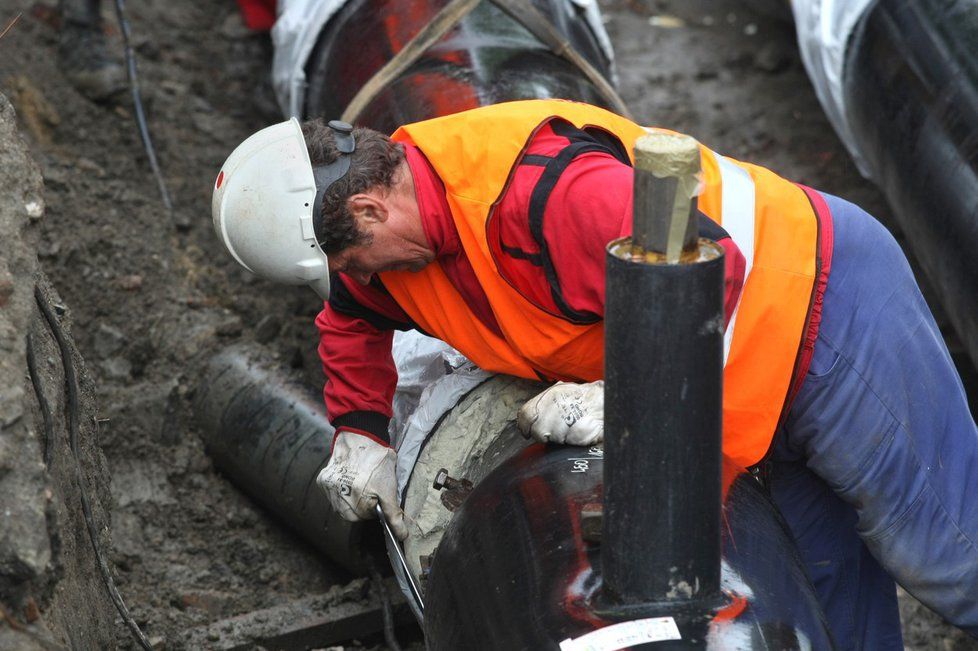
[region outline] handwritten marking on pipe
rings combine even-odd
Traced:
[[[590,462],[593,460],[603,460],[603,448],[596,446],[591,446],[588,451],[588,457],[577,457],[569,458],[566,460],[572,463],[572,473],[586,473],[590,468]]]
[[[616,651],[634,645],[665,640],[676,640],[681,639],[681,635],[673,617],[658,617],[629,621],[611,625],[591,632],[575,639],[568,638],[560,643],[560,651]]]
[[[570,473],[585,473],[589,470],[590,466],[590,460],[586,458],[576,458],[576,459],[569,460],[573,462],[573,467]]]

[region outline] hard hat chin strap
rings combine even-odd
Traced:
[[[351,155],[355,149],[356,143],[352,132],[354,128],[348,123],[337,120],[332,120],[327,124],[333,132],[334,140],[337,148],[340,153],[339,157],[330,164],[313,168],[313,172],[316,189],[316,195],[312,209],[313,226],[317,241],[322,248],[324,244],[324,238],[321,233],[323,225],[321,211],[324,194],[334,183],[344,177],[349,170],[351,163]]]

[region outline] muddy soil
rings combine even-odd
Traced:
[[[167,649],[178,648],[182,630],[322,592],[349,579],[253,504],[214,470],[191,423],[195,369],[215,349],[245,337],[272,344],[283,363],[304,370],[312,386],[322,385],[312,320],[319,307],[309,290],[276,288],[241,271],[222,250],[210,227],[210,195],[214,175],[230,150],[254,130],[280,119],[269,81],[271,46],[267,35],[248,33],[231,3],[210,0],[130,1],[127,5],[135,42],[143,94],[160,161],[176,207],[172,215],[164,210],[139,139],[128,99],[99,106],[78,95],[60,71],[57,56],[58,20],[54,5],[21,0],[0,0],[0,27],[19,12],[24,16],[0,41],[0,90],[11,99],[44,177],[47,209],[38,253],[45,271],[72,311],[74,334],[97,387],[102,446],[112,474],[114,574],[137,622]],[[790,24],[747,10],[767,2],[603,0],[608,29],[617,50],[622,94],[640,121],[685,130],[724,154],[761,163],[791,178],[849,198],[887,222],[888,209],[881,195],[861,178],[821,112],[798,58]],[[978,649],[908,599],[904,618],[908,649]],[[122,51],[113,16],[107,13],[110,42]],[[132,644],[119,626],[119,648]]]

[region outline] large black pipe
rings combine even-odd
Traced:
[[[357,122],[387,133],[404,124],[508,100],[558,97],[607,106],[599,91],[569,62],[561,58],[495,5],[485,0],[365,107]],[[341,115],[358,90],[412,38],[449,0],[418,0],[405,7],[403,0],[351,0],[331,19],[310,56],[306,69],[309,85],[304,109],[307,117],[325,116],[331,118]],[[574,48],[600,72],[610,78],[611,64],[600,48],[598,40],[573,3],[562,0],[535,0],[533,4]]]
[[[845,58],[843,93],[847,117],[855,140],[851,145],[866,159],[872,177],[885,193],[908,244],[918,258],[967,349],[973,363],[978,364],[978,256],[973,255],[972,244],[978,237],[978,4],[972,0],[879,0],[865,15],[850,38]]]
[[[614,624],[617,619],[595,611],[594,604],[602,588],[601,552],[605,543],[596,541],[587,520],[602,496],[602,458],[599,449],[534,445],[504,462],[478,483],[456,512],[434,556],[426,592],[425,635],[429,651],[528,651],[557,650],[559,642]],[[790,536],[764,489],[749,475],[728,461],[725,470],[729,484],[724,505],[722,586],[738,596],[709,623],[709,649],[831,651],[832,643],[814,592]],[[630,645],[629,649],[663,649],[702,641],[702,633],[677,616],[681,640],[663,640],[648,646]],[[657,551],[650,546],[637,561],[653,562]]]
[[[236,485],[294,528],[310,543],[347,569],[358,571],[363,569],[364,554],[360,544],[362,525],[349,523],[334,513],[314,481],[328,458],[333,430],[327,419],[321,395],[304,382],[300,373],[290,374],[271,351],[258,344],[246,343],[226,348],[211,359],[204,370],[197,388],[195,418],[209,454],[220,471],[233,479]]]

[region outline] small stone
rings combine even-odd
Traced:
[[[199,591],[184,593],[181,597],[181,601],[185,607],[192,608],[206,612],[216,616],[221,614],[227,609],[233,598],[232,596],[226,593],[214,590],[199,590]]]
[[[155,651],[164,651],[166,647],[165,637],[161,636],[154,636],[147,639],[151,647]]]
[[[117,283],[121,289],[128,291],[135,291],[141,289],[143,282],[143,276],[136,274],[121,276],[117,281]]]
[[[240,336],[243,330],[243,326],[241,318],[235,315],[232,315],[216,326],[216,335],[224,337],[235,337]]]
[[[119,330],[102,322],[96,330],[93,343],[96,354],[101,358],[107,358],[113,355],[125,346],[127,342],[126,335]]]
[[[24,615],[27,622],[32,623],[36,621],[40,618],[40,612],[37,604],[33,597],[28,597],[24,609]]]
[[[260,343],[267,343],[273,340],[280,332],[282,324],[280,319],[275,314],[269,314],[262,318],[257,324],[255,328],[255,339]]]
[[[44,210],[44,204],[43,200],[30,200],[25,205],[25,210],[29,218],[36,220],[43,216]]]
[[[684,20],[676,16],[664,14],[650,16],[648,22],[649,26],[671,29],[681,28],[687,26]]]
[[[775,74],[787,69],[791,62],[790,56],[786,48],[776,41],[770,41],[761,47],[757,52],[754,58],[754,66],[761,71],[771,74]]]
[[[153,38],[144,37],[134,39],[134,48],[139,56],[140,60],[158,61],[160,58],[161,51],[159,46]]]
[[[0,393],[0,427],[6,428],[11,426],[19,421],[24,416],[24,390],[19,386],[6,387],[1,395]]]
[[[193,228],[194,222],[191,216],[182,211],[177,211],[173,213],[173,222],[176,229],[181,232],[185,233],[189,231]]]
[[[0,307],[5,306],[14,292],[14,283],[8,272],[3,272],[0,276]]]
[[[132,372],[135,377],[140,377],[144,375],[151,362],[156,358],[157,352],[152,339],[149,337],[145,337],[136,340],[133,344],[128,347],[126,354],[132,366]]]
[[[40,245],[38,249],[38,255],[42,258],[56,258],[60,252],[61,246],[60,242],[55,241],[53,242],[45,242]]]
[[[215,631],[210,631],[207,635],[207,639],[210,641],[219,641],[221,637],[219,632]]]
[[[255,34],[245,24],[240,13],[235,11],[227,16],[221,25],[219,31],[224,37],[235,40],[246,38]]]
[[[87,158],[81,157],[76,161],[76,165],[79,170],[93,174],[98,178],[104,178],[106,174],[105,170],[95,162]]]
[[[102,362],[101,367],[107,378],[111,380],[122,381],[126,381],[131,379],[131,364],[126,358],[117,356],[108,359]]]
[[[68,174],[65,168],[57,161],[60,159],[51,159],[46,161],[42,169],[42,174],[45,185],[59,188],[63,188],[67,187],[68,179]]]
[[[190,98],[190,107],[193,111],[207,113],[214,113],[215,111],[214,107],[203,97],[199,96],[194,96]]]
[[[183,95],[189,93],[189,87],[183,83],[175,80],[166,79],[160,81],[158,84],[159,89],[164,91],[169,94],[174,95]]]

